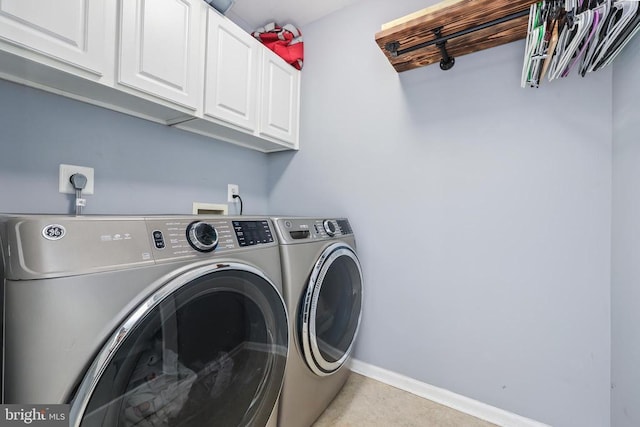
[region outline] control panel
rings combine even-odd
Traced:
[[[6,278],[13,280],[26,280],[35,278],[72,276],[111,269],[128,268],[181,259],[207,259],[259,248],[277,248],[278,241],[271,219],[261,217],[200,215],[202,216],[81,216],[53,215],[0,215],[0,269]]]
[[[265,219],[245,220],[203,216],[203,217],[191,217],[147,218],[146,222],[154,253],[154,258],[159,260],[192,255],[221,252],[256,245],[274,243],[274,239],[269,221]]]
[[[324,238],[338,237],[347,235],[352,234],[352,230],[347,219],[325,219],[323,220],[315,220],[313,225],[314,229],[318,235]]]
[[[343,218],[339,219],[320,219],[298,218],[281,218],[276,220],[280,232],[280,236],[284,241],[292,243],[301,242],[307,240],[328,239],[341,237],[354,234],[348,220]]]

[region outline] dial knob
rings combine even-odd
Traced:
[[[336,228],[333,222],[329,220],[325,220],[324,219],[323,224],[324,229],[329,236],[333,237],[336,233]]]
[[[202,252],[210,252],[214,250],[218,243],[218,234],[215,228],[211,224],[201,221],[196,221],[187,226],[187,242],[196,250]]]

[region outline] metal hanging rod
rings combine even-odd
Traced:
[[[442,27],[433,30],[436,39],[409,47],[404,49],[400,49],[400,42],[390,42],[385,45],[385,49],[390,53],[392,57],[396,57],[421,49],[434,45],[439,48],[443,57],[440,63],[441,69],[448,70],[452,68],[455,63],[455,59],[449,55],[446,49],[446,43],[451,39],[462,36],[506,22],[525,16],[529,15],[529,9],[521,11],[463,30],[457,32],[449,35],[443,36],[441,34]]]

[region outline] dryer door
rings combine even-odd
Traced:
[[[194,268],[163,285],[131,314],[115,332],[97,356],[79,387],[71,407],[71,426],[146,426],[265,425],[276,403],[282,383],[288,347],[287,313],[281,296],[271,281],[259,271],[245,265],[226,263]]]
[[[314,267],[302,303],[299,320],[304,358],[312,371],[321,376],[328,375],[340,368],[350,356],[360,323],[362,298],[362,274],[359,261],[353,249],[344,243],[336,243],[324,250]]]

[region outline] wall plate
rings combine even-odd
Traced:
[[[81,173],[87,177],[87,183],[84,190],[82,191],[83,195],[89,195],[94,194],[94,169],[90,167],[76,166],[77,165],[60,164],[59,171],[59,193],[75,194],[75,190],[70,181],[71,176],[76,173]]]

